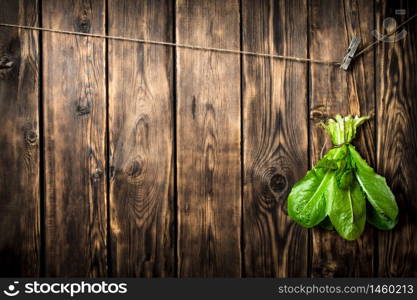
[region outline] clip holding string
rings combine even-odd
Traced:
[[[346,54],[340,66],[340,68],[344,70],[345,71],[347,71],[351,63],[351,62],[355,56],[355,53],[357,50],[361,41],[361,38],[357,36],[353,36],[353,37],[348,48],[346,52]]]

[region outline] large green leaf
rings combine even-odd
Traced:
[[[373,226],[379,229],[384,230],[389,230],[393,228],[398,222],[398,216],[394,219],[389,219],[386,215],[382,213],[378,213],[378,211],[371,205],[369,201],[367,201],[367,221]]]
[[[309,228],[318,224],[327,216],[327,201],[325,197],[327,186],[332,174],[337,167],[337,161],[340,156],[344,156],[342,148],[330,150],[317,164],[317,167],[307,172],[306,176],[294,185],[288,197],[288,214],[292,219],[301,225]]]
[[[332,172],[321,168],[317,168],[308,171],[305,177],[295,184],[288,198],[288,214],[292,219],[301,225],[309,228],[314,226],[321,222],[326,217],[327,209],[327,205],[325,197],[325,192]]]
[[[366,218],[366,206],[365,197],[358,183],[354,180],[350,188],[345,189],[339,187],[339,184],[336,175],[333,175],[330,180],[327,193],[329,202],[329,216],[332,223],[337,232],[344,238],[348,240],[354,240],[360,236],[364,229]]]
[[[356,150],[354,146],[349,145],[349,150],[355,169],[355,175],[371,206],[368,206],[368,222],[379,229],[385,230],[392,229],[396,224],[398,220],[398,207],[393,194],[387,184],[385,178],[377,174],[365,161]]]

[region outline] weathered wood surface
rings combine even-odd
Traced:
[[[337,114],[374,115],[374,75],[373,52],[357,60],[349,72],[344,72],[336,67],[317,64],[311,64],[310,71],[310,80],[311,84],[310,95],[310,129],[311,141],[310,145],[311,163],[315,164],[324,152],[329,149],[330,139],[327,139],[327,134],[320,125],[319,122]],[[373,27],[373,1],[358,1],[350,0],[341,2],[330,0],[312,0],[310,10],[310,58],[333,61],[341,61],[353,35],[359,35],[362,40],[362,45],[366,45],[372,40],[370,33]],[[374,241],[372,228],[367,225],[366,232],[357,240],[352,242],[345,240],[333,232],[317,228],[312,229],[312,276],[316,277],[351,276],[373,276],[373,263]],[[374,120],[361,127],[357,141],[358,149],[370,163],[374,162]]]
[[[63,35],[44,32],[43,37],[43,93],[45,141],[45,231],[46,276],[103,276],[107,274],[106,245],[106,162],[105,153],[106,111],[105,52],[105,40],[87,37]],[[96,33],[105,33],[105,1],[101,0],[81,1],[83,0],[65,1],[43,0],[42,5],[42,24],[46,27],[67,30]]]
[[[244,174],[243,218],[245,275],[251,277],[268,277],[307,276],[308,238],[307,231],[290,220],[286,213],[286,203],[288,194],[295,181],[304,176],[308,166],[308,141],[307,64],[257,57],[243,56],[243,100]],[[289,1],[267,1],[243,0],[242,5],[242,50],[264,53],[281,54],[302,57],[307,57],[307,18],[299,18],[307,15],[307,0]]]
[[[109,41],[109,119],[110,141],[110,203],[112,275],[119,276],[163,277],[168,276],[175,276],[174,186],[173,127],[173,49],[162,46],[146,45],[128,42]],[[109,4],[109,34],[138,38],[165,41],[173,41],[173,6],[170,0],[149,1],[111,0]]]
[[[38,276],[40,271],[40,236],[39,155],[39,119],[38,115],[39,91],[39,56],[38,33],[34,32],[1,27],[0,33],[0,177],[0,276],[10,277],[19,276]],[[38,2],[33,0],[20,1],[12,0],[1,1],[0,22],[21,24],[33,26],[38,26]]]
[[[212,276],[237,277],[241,275],[240,229],[241,214],[240,115],[240,55],[183,49],[177,49],[177,128],[178,222],[178,274],[182,277],[208,277]],[[176,4],[176,37],[178,43],[196,44],[203,46],[239,49],[240,45],[239,20],[239,0],[225,1],[220,0],[208,1],[178,0]]]
[[[378,276],[417,277],[417,223],[416,219],[417,213],[417,181],[416,177],[417,163],[417,60],[417,23],[413,22],[405,28],[406,38],[395,43],[383,43],[377,48],[376,65],[377,82],[376,86],[378,135],[377,136],[377,171],[385,176],[395,195],[399,205],[400,213],[399,224],[390,232],[379,232],[378,265]],[[395,18],[399,24],[411,16],[417,13],[417,3],[413,1],[377,1],[377,31],[386,35],[386,30],[382,27],[383,19],[390,17]],[[407,12],[404,16],[396,15],[394,10],[402,8]],[[389,32],[393,28],[388,27]]]
[[[383,43],[355,61],[348,73],[333,67],[265,58],[75,36],[0,27],[0,276],[46,276],[231,277],[294,277],[417,276],[416,205],[417,133],[417,25],[415,21],[406,27],[407,37],[396,43]],[[213,47],[340,61],[353,35],[361,35],[363,45],[375,40],[371,33],[374,28],[383,33],[382,22],[386,16],[404,20],[417,12],[416,1],[294,0],[233,0],[229,1],[159,0],[2,0],[0,4],[0,22],[43,26],[48,28],[116,35]],[[400,206],[400,222],[393,231],[383,232],[367,226],[364,235],[356,242],[347,242],[334,233],[319,229],[307,230],[293,223],[286,215],[286,198],[291,188],[330,145],[318,123],[338,113],[371,115],[372,119],[361,127],[356,143],[361,153],[378,172],[387,177]],[[394,14],[401,8],[407,12],[404,16]]]

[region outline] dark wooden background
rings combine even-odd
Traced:
[[[416,21],[406,26],[407,38],[395,43],[382,43],[357,60],[349,73],[330,66],[161,46],[0,27],[0,276],[37,276],[246,277],[417,276],[417,25]],[[364,45],[373,41],[372,29],[383,33],[382,20],[393,16],[399,23],[417,12],[417,1],[305,0],[268,1],[250,0],[139,0],[0,0],[0,22],[83,32],[121,36],[340,61],[353,34],[361,36]],[[319,229],[307,230],[295,224],[286,216],[286,198],[292,186],[318,158],[327,141],[318,123],[336,113],[372,115],[372,120],[362,127],[356,143],[368,162],[387,178],[400,206],[400,222],[394,230],[384,233],[368,226],[360,239],[349,243],[336,234]],[[405,9],[406,15],[396,14],[396,9]]]

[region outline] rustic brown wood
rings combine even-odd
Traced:
[[[177,95],[178,107],[177,111],[178,179],[178,239],[179,275],[183,277],[207,277],[211,276],[236,277],[241,275],[240,230],[241,214],[240,159],[240,55],[182,49],[177,49]],[[177,42],[206,46],[239,49],[240,45],[239,24],[239,0],[225,1],[220,0],[208,1],[178,0],[176,4],[176,32]]]
[[[154,277],[175,276],[174,196],[173,145],[173,49],[168,47],[117,41],[109,41],[109,108],[111,181],[110,190],[112,271],[114,276],[139,276]],[[109,34],[137,38],[165,41],[173,41],[173,1],[164,0],[160,1],[110,0],[109,5]]]
[[[296,277],[417,276],[416,205],[417,133],[417,20],[406,27],[408,37],[396,43],[383,43],[354,62],[348,73],[333,67],[257,57],[108,40],[0,27],[0,276],[53,276],[228,277]],[[417,2],[410,0],[341,1],[329,0],[209,0],[86,0],[2,0],[0,4],[0,22],[43,26],[49,28],[123,36],[259,52],[340,61],[353,35],[360,34],[364,46],[375,39],[371,33],[375,23],[379,32],[383,34],[382,21],[387,17],[395,17],[398,23],[417,13]],[[376,115],[360,129],[356,144],[370,165],[387,178],[400,206],[400,222],[393,231],[383,232],[367,227],[363,236],[355,242],[345,241],[335,233],[314,228],[308,239],[308,231],[292,222],[286,215],[286,198],[291,188],[331,145],[318,123],[337,114]],[[42,247],[45,255],[45,275],[42,270]],[[38,7],[42,7],[42,22],[38,22]],[[406,15],[395,15],[399,8],[405,9]],[[44,180],[44,197],[40,188]]]
[[[307,230],[291,221],[286,213],[287,196],[294,183],[305,175],[308,167],[308,143],[307,64],[273,59],[243,56],[243,78],[244,174],[243,217],[245,275],[251,277],[295,277],[307,276],[308,239]],[[244,0],[242,4],[242,12],[243,50],[255,52],[307,57],[307,1],[303,0],[292,1]]]
[[[311,148],[312,164],[316,163],[322,152],[322,148],[329,149],[329,139],[326,140],[327,133],[320,127],[319,122],[337,114],[374,115],[374,76],[373,51],[356,61],[350,72],[345,72],[335,67],[316,64],[311,64],[310,117]],[[312,0],[310,10],[310,58],[335,61],[341,61],[353,35],[359,35],[362,39],[362,46],[371,42],[371,33],[374,17],[372,1],[354,1]],[[344,240],[334,232],[330,232],[323,229],[312,229],[312,276],[316,277],[351,276],[373,276],[373,256],[374,246],[373,231],[371,227],[367,226],[364,233],[360,239],[351,242]],[[372,166],[375,160],[374,125],[373,119],[361,127],[357,140],[358,149]]]
[[[105,131],[106,127],[105,66],[105,43],[103,39],[65,35],[45,32],[43,36],[43,91],[44,95],[46,203],[45,210],[46,276],[105,276],[107,263],[106,258],[106,188]],[[44,0],[42,4],[42,18],[43,26],[56,29],[96,33],[105,33],[105,0],[80,1],[82,0],[64,1]]]
[[[1,116],[0,139],[0,276],[12,277],[17,276],[38,276],[40,268],[40,227],[39,164],[39,121],[38,114],[39,92],[39,56],[38,33],[2,27],[0,31],[0,112]],[[38,26],[38,2],[33,0],[6,0],[1,2],[0,17],[0,22],[34,26]]]
[[[379,253],[378,276],[417,277],[417,239],[416,235],[417,225],[416,221],[417,209],[416,197],[417,193],[417,182],[416,178],[417,162],[417,84],[417,23],[416,20],[403,29],[407,31],[406,38],[395,43],[381,43],[377,50],[376,65],[377,82],[376,87],[378,114],[377,159],[378,172],[387,178],[387,181],[396,197],[400,210],[400,217],[398,225],[391,231],[385,232],[379,231]],[[377,1],[377,29],[379,33],[387,33],[382,26],[383,20],[388,17],[396,18],[398,25],[417,12],[417,2],[411,1]],[[395,9],[405,9],[406,15],[395,15]],[[388,27],[389,31],[394,29]]]

